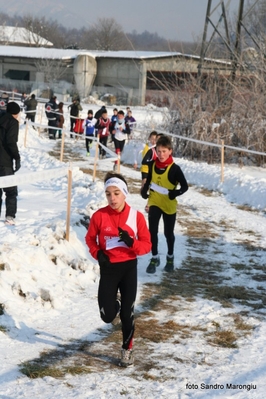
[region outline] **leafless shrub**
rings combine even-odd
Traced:
[[[182,76],[173,74],[172,79],[167,80],[163,77],[154,76],[152,77],[167,99],[171,110],[171,117],[163,127],[174,134],[215,144],[220,144],[223,139],[225,145],[236,147],[240,149],[226,151],[225,158],[226,162],[237,162],[241,157],[246,162],[260,166],[264,165],[265,159],[262,155],[242,153],[241,148],[247,149],[259,152],[266,152],[266,116],[265,107],[266,103],[265,86],[265,72],[264,58],[260,59],[258,55],[252,69],[243,62],[237,72],[236,77],[232,79],[231,71],[211,71],[200,80],[192,73]],[[174,142],[175,154],[212,163],[220,160],[220,148],[187,141],[177,138]]]

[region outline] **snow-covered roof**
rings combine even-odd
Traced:
[[[12,46],[0,46],[0,56],[28,57],[31,58],[50,58],[58,59],[71,58],[75,58],[81,54],[86,54],[94,58],[126,58],[143,59],[154,58],[171,57],[175,57],[183,54],[175,52],[167,52],[145,51],[104,51],[92,50],[70,49],[45,48],[41,47],[34,48],[30,47]]]
[[[33,58],[56,59],[67,59],[71,58],[75,59],[79,55],[88,55],[93,58],[114,58],[137,59],[149,59],[177,57],[183,57],[198,60],[201,58],[198,56],[180,53],[181,52],[169,52],[147,51],[103,51],[91,50],[69,49],[45,48],[41,47],[31,48],[33,47],[10,46],[0,46],[0,57],[4,56],[15,57]],[[207,59],[210,61],[213,61],[219,63],[230,63],[227,61]]]
[[[48,46],[53,46],[53,43],[52,43],[44,38],[22,27],[0,26],[0,42],[26,44]]]

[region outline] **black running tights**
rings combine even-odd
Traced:
[[[120,290],[121,296],[121,309],[120,314],[122,325],[123,342],[122,346],[124,349],[128,349],[132,341],[134,333],[134,307],[137,289],[137,259],[111,264],[109,266],[100,268],[100,279],[98,291],[98,301],[101,318],[106,323],[111,323],[118,312],[116,298],[118,289]]]
[[[158,255],[158,231],[159,223],[161,216],[163,216],[164,228],[164,233],[167,243],[168,251],[168,255],[173,255],[174,251],[174,243],[175,241],[174,228],[176,220],[176,214],[167,214],[162,211],[159,207],[155,206],[150,206],[149,209],[148,222],[149,220],[149,230],[151,235],[152,249],[152,255]]]

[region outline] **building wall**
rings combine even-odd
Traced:
[[[67,65],[60,60],[53,60],[28,58],[6,57],[0,57],[0,85],[4,90],[5,86],[9,90],[16,90],[20,92],[27,90],[27,92],[32,90],[32,86],[36,87],[35,82],[38,82],[38,86],[50,86],[56,82],[63,80],[72,84],[73,82],[73,67],[67,69]],[[22,72],[26,72],[23,74],[27,77],[25,80],[20,76],[23,76]],[[12,78],[10,78],[10,72],[12,72]],[[39,80],[42,76],[42,82]]]
[[[118,97],[123,97],[125,98],[124,102],[128,104],[141,104],[142,93],[141,92],[142,86],[140,83],[140,73],[142,61],[124,58],[97,58],[97,75],[94,84],[95,87],[101,88],[100,90],[108,89],[113,94]],[[141,80],[146,79],[146,77],[141,77]]]
[[[15,58],[5,57],[0,59],[0,66],[1,64],[0,73],[0,78],[5,78],[5,74],[10,70],[27,71],[29,72],[30,80],[35,80],[36,72],[36,67],[32,62],[32,61],[28,62],[27,60],[19,58]]]
[[[70,92],[69,86],[74,84],[81,97],[86,97],[91,93],[92,89],[103,94],[109,91],[120,99],[121,103],[136,104],[144,105],[147,85],[147,73],[150,77],[153,71],[158,77],[161,71],[166,74],[172,72],[177,73],[181,72],[192,73],[197,73],[199,60],[198,58],[185,57],[179,54],[171,56],[148,58],[150,57],[142,58],[117,57],[100,56],[97,54],[93,55],[83,52],[72,54],[68,54],[67,58],[62,55],[60,59],[43,57],[37,58],[32,58],[8,56],[0,56],[0,71],[1,87],[4,87],[4,80],[6,72],[12,69],[12,77],[15,71],[27,71],[27,81],[40,83],[40,71],[44,77],[44,87],[46,85],[53,89],[53,85],[58,87],[61,83],[65,91]],[[214,62],[208,64],[208,73],[213,73],[214,69],[219,70],[221,64]],[[15,84],[19,84],[19,78],[16,83],[9,79],[9,87],[14,83],[14,88],[21,89]],[[68,81],[68,85],[63,83]]]

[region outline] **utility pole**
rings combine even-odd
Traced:
[[[244,13],[245,0],[239,0],[237,20],[236,23],[236,29],[230,34],[228,26],[228,12],[231,0],[227,0],[226,5],[224,0],[208,0],[202,40],[201,46],[200,59],[198,66],[198,78],[200,78],[206,63],[206,56],[211,44],[215,37],[219,36],[221,43],[223,43],[230,55],[229,59],[232,63],[231,68],[231,76],[233,81],[235,78],[237,69],[239,68],[240,63],[239,63],[241,52],[241,35],[243,30],[247,34],[261,53],[263,50],[255,37],[245,26],[244,19],[260,0],[254,0],[252,5],[248,4],[245,9],[245,16]],[[220,10],[220,15],[219,12],[216,24],[214,21],[214,13]],[[212,31],[209,39],[207,41],[208,33],[212,28]]]
[[[199,92],[206,95],[202,97],[208,100],[208,89],[212,90],[208,83],[206,87],[206,78],[215,79],[219,82],[221,77],[221,83],[213,86],[216,93],[217,105],[226,107],[227,112],[231,112],[233,98],[234,82],[239,71],[243,71],[247,67],[242,58],[242,46],[244,34],[250,38],[259,52],[265,55],[265,51],[262,44],[254,36],[245,25],[245,18],[260,0],[253,0],[252,4],[248,3],[245,8],[245,14],[244,12],[245,0],[239,0],[237,17],[236,21],[235,30],[229,28],[228,17],[229,19],[229,7],[232,0],[208,0],[204,25],[198,69],[197,75]],[[211,44],[213,49],[217,49],[217,46],[222,45],[225,52],[225,55],[221,61],[218,69],[210,62],[214,57],[210,56]]]

